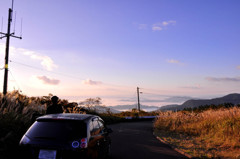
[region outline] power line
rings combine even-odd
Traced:
[[[47,70],[37,67],[29,65],[14,61],[10,60],[10,62],[20,65],[30,68],[38,70],[45,72],[49,72],[50,73],[59,75],[67,77],[76,79],[81,80],[86,80],[82,78],[81,78],[66,74],[58,72],[55,72]]]
[[[22,91],[18,83],[14,77],[12,73],[13,72],[9,70],[10,73],[17,86],[20,91],[21,93]]]
[[[55,72],[47,70],[34,66],[30,65],[15,61],[11,60],[8,60],[12,63],[13,63],[24,66],[25,67],[31,68],[32,69],[39,70],[41,71],[50,73],[63,76],[70,78],[81,80],[86,80],[86,77],[85,79],[74,76],[71,75],[58,72]],[[124,87],[130,87],[128,86],[120,85],[108,83],[103,83],[106,85],[110,86],[123,88]],[[132,86],[131,88],[133,88]]]

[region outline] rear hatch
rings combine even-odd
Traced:
[[[87,137],[87,129],[86,125],[87,124],[82,121],[76,120],[68,120],[60,119],[62,120],[56,119],[42,119],[37,121],[36,121],[27,132],[25,135],[30,139],[30,143],[29,144],[34,147],[37,147],[45,149],[63,149],[65,150],[72,149],[72,142],[77,141]]]

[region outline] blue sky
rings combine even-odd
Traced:
[[[9,90],[20,89],[26,94],[32,96],[41,96],[52,93],[65,98],[79,101],[91,97],[102,97],[104,105],[131,104],[136,103],[136,87],[140,87],[143,94],[141,94],[142,104],[159,105],[171,104],[176,102],[157,102],[167,98],[180,97],[210,98],[240,91],[240,64],[239,59],[240,43],[240,9],[240,1],[236,0],[180,0],[104,0],[100,1],[92,0],[50,0],[33,1],[27,0],[15,0],[14,9],[17,13],[16,26],[16,35],[20,34],[21,18],[23,18],[23,40],[11,39],[10,63]],[[3,17],[3,32],[6,32],[8,9],[11,5],[11,0],[0,0],[0,17]],[[0,43],[1,66],[4,65],[5,38]],[[3,70],[0,74],[3,78]]]

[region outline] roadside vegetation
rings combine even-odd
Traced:
[[[193,157],[208,158],[240,158],[240,107],[228,103],[228,104],[216,106],[213,105],[191,109],[191,108],[176,112],[168,111],[170,112],[160,112],[159,115],[154,124],[155,134],[172,145],[193,156]]]
[[[46,114],[47,107],[51,104],[51,100],[52,94],[47,95],[49,96],[35,97],[29,97],[17,91],[9,92],[4,98],[0,92],[0,159],[8,159],[15,158],[20,155],[21,155],[21,151],[18,146],[20,140],[23,135],[35,120],[38,117]],[[147,115],[151,115],[153,114],[142,111],[139,113],[134,109],[131,111],[124,113],[114,114],[109,111],[111,110],[106,107],[105,108],[107,111],[103,113],[97,113],[97,112],[94,106],[99,106],[104,107],[101,102],[101,98],[97,97],[98,98],[90,98],[85,100],[78,103],[73,102],[69,102],[63,99],[59,99],[59,104],[63,106],[65,113],[69,113],[92,114],[99,115],[107,124],[111,124],[119,122],[123,122],[127,121],[124,117],[135,117]]]

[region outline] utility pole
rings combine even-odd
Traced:
[[[139,92],[139,87],[137,87],[137,91],[138,103],[138,110],[140,113],[140,102],[139,93],[141,93],[143,92]]]
[[[6,43],[5,58],[5,64],[4,69],[5,67],[4,77],[3,92],[4,95],[8,94],[7,93],[8,76],[8,65],[9,53],[10,37],[12,37],[22,39],[22,37],[18,37],[14,35],[16,33],[11,33],[11,27],[12,17],[13,7],[13,3],[14,1],[12,0],[12,8],[9,8],[8,20],[8,24],[7,33],[4,33],[0,32],[1,35],[5,35],[3,36],[1,36],[0,39],[7,37],[6,38]]]

